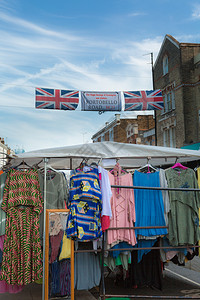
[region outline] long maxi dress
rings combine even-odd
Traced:
[[[133,246],[137,243],[134,229],[118,229],[118,227],[125,227],[129,228],[134,226],[135,218],[135,210],[134,193],[133,189],[119,188],[112,188],[111,206],[112,210],[112,215],[110,223],[110,227],[117,228],[112,230],[108,230],[107,239],[108,244],[112,247],[117,244],[123,241]],[[121,166],[117,163],[114,168],[114,175],[109,172],[110,185],[122,185],[133,186],[132,176],[131,173],[127,173],[123,174],[121,170]]]
[[[189,191],[169,191],[170,206],[169,219],[169,241],[170,245],[174,246],[193,245],[197,243],[200,237],[199,222],[199,217],[200,197],[199,192]],[[190,189],[193,188],[198,189],[198,184],[196,176],[194,170],[190,168],[184,169],[186,170],[180,169],[168,168],[165,172],[169,188],[186,188]]]
[[[162,195],[162,191],[160,190],[136,189],[134,189],[135,200],[136,218],[135,227],[141,227],[156,226],[154,227],[162,226],[166,226],[164,215],[164,207]],[[134,186],[155,187],[160,187],[160,183],[159,172],[157,171],[153,173],[143,173],[136,170],[134,174],[133,180]],[[144,238],[149,239],[155,238],[158,236],[166,235],[168,233],[166,228],[146,228],[142,229],[135,229],[137,239],[142,239]]]
[[[8,173],[5,186],[3,199],[2,208],[7,214],[6,231],[5,236],[1,274],[1,280],[4,280],[10,284],[26,285],[42,277],[42,255],[39,231],[39,216],[43,209],[43,200],[41,195],[38,177],[38,173],[36,169],[21,170],[11,169]]]

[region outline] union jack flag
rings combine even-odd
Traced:
[[[148,91],[130,91],[124,92],[125,106],[125,111],[142,110],[162,110],[164,105],[163,103],[163,99],[161,90],[150,90]]]
[[[40,88],[36,88],[35,90],[35,94],[36,98],[35,107],[39,109],[50,109],[69,110],[74,110],[77,108],[79,101],[79,91],[63,90],[56,89]]]

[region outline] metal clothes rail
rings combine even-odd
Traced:
[[[138,186],[127,186],[115,185],[111,185],[111,188],[119,188],[134,189],[138,189],[155,190],[159,190],[163,191],[161,190],[170,191],[187,191],[185,192],[191,191],[200,192],[200,189],[190,188],[170,188],[158,187],[154,187]]]
[[[120,300],[123,296],[123,298],[140,299],[145,299],[143,298],[150,299],[194,299],[192,300],[196,299],[200,299],[200,298],[193,295],[189,296],[163,296],[165,295],[160,296],[156,295],[152,296],[146,295],[113,295],[110,294],[106,295],[107,300],[109,298],[115,297],[113,298],[120,298]],[[99,296],[102,297],[102,295]],[[103,299],[105,299],[104,297]]]

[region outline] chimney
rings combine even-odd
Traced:
[[[120,114],[115,114],[116,122],[117,120],[117,125],[120,125]]]

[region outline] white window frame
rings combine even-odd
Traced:
[[[163,59],[163,75],[166,75],[168,72],[168,57],[166,54]]]
[[[170,147],[175,148],[176,146],[176,130],[174,126],[173,126],[169,128],[170,140]]]
[[[170,128],[164,128],[163,131],[163,145],[164,147],[168,147],[175,148],[176,146],[176,128],[173,126],[168,127]]]
[[[175,94],[173,89],[171,92],[172,109],[172,110],[175,109]]]
[[[114,141],[114,135],[113,128],[109,130],[109,141]]]
[[[165,129],[163,131],[163,145],[164,147],[168,147],[168,131],[169,130]]]
[[[174,90],[172,90],[167,93],[163,95],[164,108],[162,110],[162,114],[169,112],[175,109],[175,97]]]

